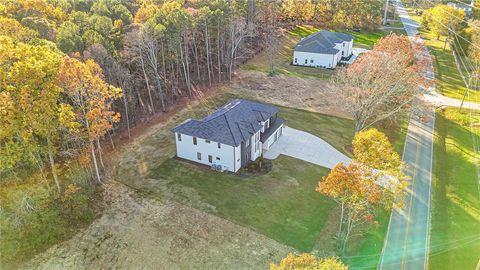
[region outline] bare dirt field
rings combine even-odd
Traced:
[[[327,90],[328,81],[309,78],[305,78],[281,76],[269,76],[264,73],[249,71],[240,71],[237,78],[228,89],[230,92],[251,98],[266,102],[294,108],[299,108],[315,112],[346,118],[350,118],[350,115],[333,104],[332,100],[336,98],[334,93]]]
[[[137,194],[127,187],[116,182],[110,182],[105,185],[105,197],[108,201],[108,206],[103,215],[87,228],[83,230],[71,239],[52,248],[29,262],[25,269],[187,269],[266,269],[270,261],[277,261],[292,249],[253,231],[212,215],[174,202],[161,202]]]

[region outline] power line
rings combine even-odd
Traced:
[[[445,11],[444,14],[446,14],[450,16],[452,16],[462,21],[463,22],[467,23],[469,26],[475,29],[480,31],[480,28],[472,24],[468,24],[470,23],[464,18],[466,17],[462,18],[461,18],[457,16],[456,15]],[[425,0],[433,4],[436,4],[430,0]]]

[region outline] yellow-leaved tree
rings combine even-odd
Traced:
[[[408,183],[408,178],[404,173],[404,164],[385,135],[376,129],[372,128],[357,132],[353,141],[353,160],[347,165],[341,163],[337,164],[328,175],[322,178],[317,187],[316,191],[332,198],[341,205],[341,213],[337,237],[342,243],[343,251],[355,227],[365,227],[359,225],[366,223],[377,223],[374,219],[378,209],[390,210],[396,207],[402,206],[406,194]]]
[[[70,117],[74,116],[75,120],[78,124],[71,128],[71,132],[79,132],[83,133],[89,144],[91,155],[95,170],[97,182],[101,184],[99,169],[96,154],[97,149],[102,163],[101,154],[100,140],[112,126],[112,125],[120,120],[120,114],[112,110],[112,102],[116,99],[122,97],[122,90],[108,84],[104,81],[102,71],[99,65],[90,60],[83,62],[70,57],[65,57],[61,65],[59,79],[61,84],[70,103],[61,105],[64,111],[63,115]],[[97,147],[95,150],[95,143]]]
[[[36,165],[41,166],[43,154],[48,156],[52,175],[59,192],[61,192],[61,187],[56,171],[54,158],[56,150],[56,141],[59,136],[59,129],[62,124],[60,120],[58,99],[62,90],[57,84],[59,66],[62,60],[62,56],[47,46],[34,46],[15,41],[8,36],[0,36],[0,153],[0,171],[11,169],[25,165]]]
[[[334,257],[322,258],[318,258],[311,254],[307,253],[296,255],[290,252],[286,257],[282,259],[280,263],[276,265],[272,263],[270,265],[270,270],[347,270],[349,267],[342,263],[339,259]]]

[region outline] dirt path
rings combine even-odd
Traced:
[[[105,185],[105,197],[108,201],[108,207],[101,218],[69,240],[53,247],[30,262],[25,269],[188,269],[266,269],[270,261],[278,260],[287,254],[291,249],[251,230],[217,217],[174,202],[162,202],[140,196],[127,187],[115,182],[110,182]]]

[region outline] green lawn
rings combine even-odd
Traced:
[[[469,124],[469,113],[465,111],[460,113],[457,109],[449,108],[437,111],[434,153],[431,224],[430,254],[429,261],[430,269],[475,269],[480,259],[480,192],[477,171],[474,163],[479,163],[480,155],[474,152],[474,139],[480,144],[480,128],[477,124],[472,135]],[[478,124],[480,118],[478,112],[474,118]]]
[[[274,60],[275,70],[275,74],[278,74],[287,76],[305,78],[328,79],[335,74],[334,70],[323,69],[308,67],[304,67],[291,65],[293,51],[293,47],[299,42],[301,38],[305,37],[320,30],[320,29],[311,26],[304,25],[296,27],[292,30],[286,33],[284,37],[279,42],[279,46]],[[370,48],[382,37],[389,33],[391,31],[389,30],[370,33],[364,32],[342,31],[342,32],[350,34],[354,36],[354,47]],[[243,69],[257,71],[268,73],[270,72],[270,60],[267,51],[263,51],[245,64]],[[403,31],[391,30],[398,33],[402,33]]]
[[[215,172],[207,168],[174,159],[169,159],[153,171],[151,177],[165,180],[176,186],[178,190],[184,190],[175,195],[182,197],[195,195],[204,205],[211,205],[211,211],[222,217],[253,229],[271,238],[305,252],[310,252],[330,212],[335,205],[334,201],[314,191],[320,178],[328,173],[328,169],[281,155],[274,163],[272,171],[265,175],[246,179],[231,174]],[[181,202],[185,203],[185,198],[178,198]]]
[[[318,113],[285,107],[280,107],[279,116],[284,119],[286,124],[290,127],[308,132],[320,137],[328,142],[337,149],[345,154],[350,155],[348,147],[353,139],[354,133],[354,125],[352,120],[330,116]]]

